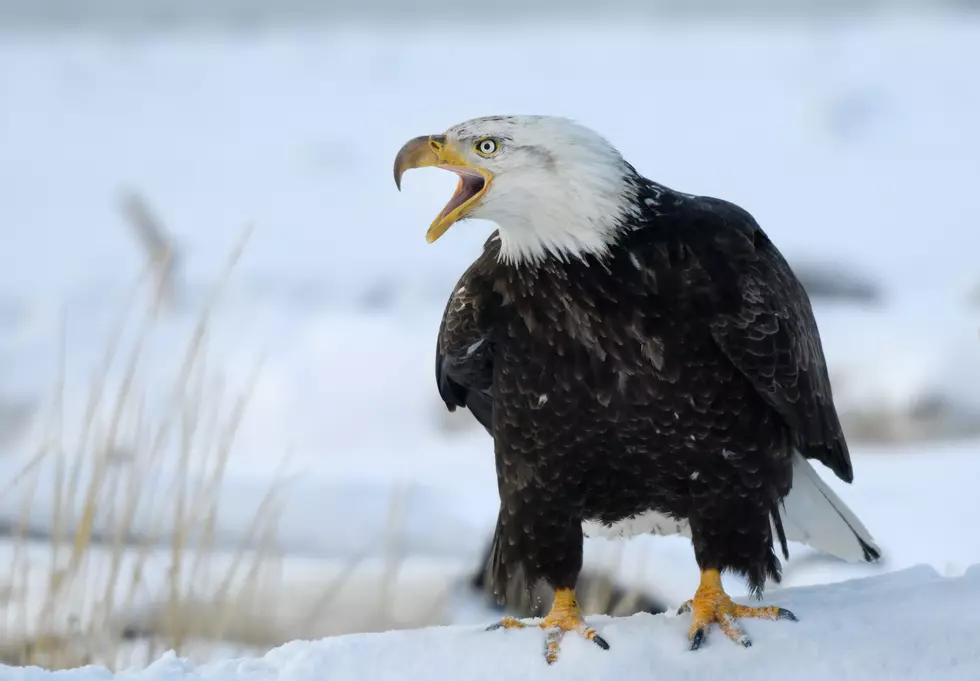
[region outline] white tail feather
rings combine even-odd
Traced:
[[[849,562],[866,562],[875,560],[881,552],[868,530],[856,515],[822,479],[806,458],[797,452],[793,454],[793,484],[790,492],[783,501],[780,515],[787,540],[804,544]],[[692,536],[687,519],[677,520],[652,511],[608,525],[589,520],[583,523],[584,534],[588,537],[622,538],[643,534]],[[773,527],[773,537],[777,533]]]
[[[822,479],[806,458],[799,453],[793,453],[793,483],[791,491],[783,501],[780,514],[787,539],[805,544],[849,562],[863,562],[875,560],[880,554],[880,550],[868,530],[856,515]]]

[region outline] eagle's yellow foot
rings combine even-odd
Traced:
[[[720,573],[716,570],[706,570],[702,572],[700,585],[693,599],[683,604],[677,614],[692,612],[692,622],[689,632],[691,650],[696,650],[701,646],[712,623],[717,623],[728,638],[745,647],[751,647],[751,641],[738,625],[737,619],[748,618],[797,621],[795,615],[788,610],[774,606],[750,607],[734,603],[722,588]]]
[[[557,589],[554,603],[550,613],[537,625],[547,632],[546,642],[545,657],[548,664],[556,662],[559,656],[561,640],[566,632],[573,631],[597,644],[601,649],[609,650],[609,644],[592,628],[586,625],[583,619],[572,589]],[[511,617],[505,617],[499,622],[490,626],[487,630],[518,628],[523,628],[527,626],[521,621]]]

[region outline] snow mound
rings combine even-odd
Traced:
[[[116,678],[137,681],[321,681],[328,679],[383,681],[390,679],[526,680],[552,678],[597,680],[623,678],[762,680],[797,681],[858,678],[927,679],[934,681],[976,681],[980,676],[980,609],[967,605],[980,602],[980,566],[975,566],[958,578],[944,578],[928,567],[919,566],[898,573],[822,586],[770,591],[768,601],[791,609],[800,617],[799,623],[747,621],[746,626],[756,644],[747,650],[729,642],[715,629],[703,649],[693,654],[686,649],[687,616],[641,615],[618,619],[596,617],[589,620],[612,645],[608,652],[572,635],[566,636],[560,661],[550,669],[543,660],[543,634],[537,629],[485,632],[482,627],[455,626],[336,637],[314,642],[291,642],[257,659],[225,660],[198,666],[169,653],[145,669],[123,671]],[[64,672],[0,667],[0,680],[46,681],[54,675],[65,681],[92,681],[113,678],[106,669],[90,667]]]

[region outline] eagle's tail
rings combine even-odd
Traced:
[[[867,528],[856,515],[830,487],[825,483],[803,455],[797,452],[794,456],[792,489],[783,501],[779,514],[787,539],[800,542],[849,562],[871,562],[880,558],[880,550]]]

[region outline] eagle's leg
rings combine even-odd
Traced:
[[[715,569],[702,570],[700,584],[693,599],[683,604],[677,614],[692,612],[692,622],[689,633],[692,650],[697,650],[701,645],[712,623],[717,623],[723,632],[729,639],[746,647],[751,646],[751,641],[738,625],[737,619],[748,618],[795,621],[796,617],[788,610],[774,606],[752,607],[734,603],[723,589],[720,572]]]
[[[495,536],[495,546],[490,555],[489,566],[495,592],[499,595],[507,593],[515,577],[512,571],[519,570],[525,587],[544,581],[554,592],[554,600],[549,612],[538,625],[546,634],[545,658],[550,665],[558,660],[562,638],[568,632],[574,632],[604,649],[610,648],[605,640],[584,622],[574,589],[582,569],[583,536],[581,519],[569,513],[566,507],[552,508],[522,504],[520,498],[505,497],[502,493],[502,504]],[[489,628],[524,628],[526,624],[510,616]]]
[[[592,628],[585,623],[575,596],[574,590],[568,587],[556,590],[554,603],[550,612],[537,626],[547,631],[545,657],[549,665],[558,660],[561,641],[566,632],[574,631],[585,638],[592,641],[603,649],[609,650],[609,644]],[[490,630],[501,628],[523,628],[527,626],[521,621],[511,617],[505,617],[498,623],[491,626]]]

